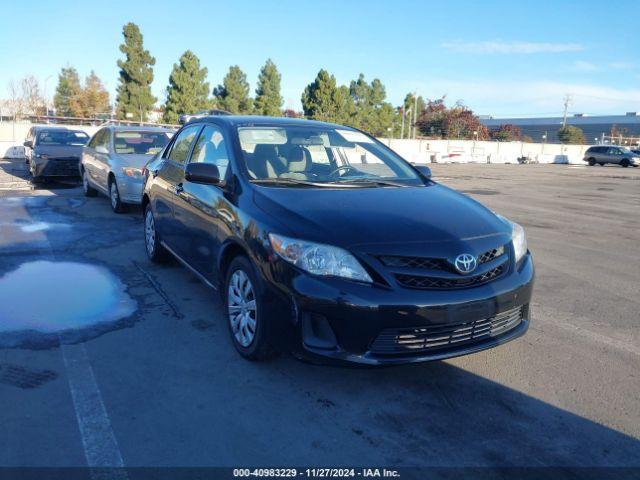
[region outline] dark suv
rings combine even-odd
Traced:
[[[431,180],[429,168],[412,166],[383,144],[358,130],[333,124],[285,118],[218,116],[197,119],[183,126],[163,151],[146,166],[143,200],[146,251],[153,262],[173,254],[207,284],[220,291],[232,340],[239,353],[249,359],[263,359],[276,349],[286,348],[301,356],[369,364],[399,363],[441,359],[490,348],[523,335],[529,326],[534,269],[522,227],[498,215],[473,200]]]

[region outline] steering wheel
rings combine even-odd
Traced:
[[[356,170],[358,169],[350,165],[342,165],[340,166],[339,166],[332,171],[331,171],[329,175],[332,176],[336,175],[338,173],[342,170],[343,170],[346,172],[350,171],[351,170]]]

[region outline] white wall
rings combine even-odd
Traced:
[[[498,142],[463,140],[435,140],[379,139],[409,161],[417,163],[429,163],[433,161],[440,163],[518,163],[518,158],[524,156],[542,163],[570,163],[581,164],[584,153],[589,145],[571,145],[513,142]]]

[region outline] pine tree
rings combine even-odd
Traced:
[[[179,63],[174,64],[172,72],[169,78],[169,85],[167,89],[167,99],[163,118],[166,123],[177,123],[180,115],[187,113],[195,113],[210,106],[211,103],[208,97],[210,88],[209,84],[206,80],[207,74],[207,67],[200,68],[200,62],[197,56],[188,49],[180,58]]]
[[[274,116],[282,116],[281,108],[283,104],[283,99],[280,92],[281,76],[272,60],[268,59],[262,68],[259,75],[256,91],[255,106],[255,113],[259,115]]]
[[[86,78],[84,87],[80,95],[80,104],[82,112],[82,116],[93,118],[100,114],[110,114],[110,109],[109,94],[99,78],[93,70]]]
[[[385,101],[386,95],[385,87],[379,79],[374,79],[370,84],[366,82],[363,74],[360,74],[358,79],[350,84],[349,92],[353,100],[355,109],[355,114],[351,124],[356,127],[376,136],[388,135],[388,129],[392,127],[395,115],[392,105]]]
[[[331,75],[325,70],[321,69],[318,73],[315,80],[305,88],[301,99],[304,113],[307,118],[324,121],[346,124],[350,124],[354,123],[355,106],[349,90],[346,86],[337,86],[335,77]]]
[[[124,43],[120,45],[120,50],[125,56],[125,60],[118,60],[118,66],[120,70],[119,84],[116,99],[118,118],[126,118],[128,114],[142,121],[146,120],[147,114],[154,106],[156,99],[152,94],[150,86],[153,80],[153,67],[155,60],[143,46],[143,37],[137,25],[133,23],[128,23],[123,27]]]
[[[214,89],[213,93],[216,99],[216,107],[235,114],[248,114],[252,113],[253,107],[253,102],[249,95],[249,86],[245,74],[238,65],[230,67],[227,75],[223,78],[223,83]]]
[[[62,116],[81,116],[81,111],[80,98],[82,89],[80,83],[78,72],[75,68],[69,66],[62,68],[58,78],[58,83],[53,100],[57,115]]]

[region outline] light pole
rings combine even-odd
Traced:
[[[404,137],[404,131],[405,119],[406,115],[411,113],[411,108],[410,108],[405,111],[403,107],[403,113],[401,129],[401,139],[405,138]],[[407,136],[410,138],[410,135]]]
[[[45,78],[44,83],[43,90],[45,106],[45,116],[48,116],[49,112],[49,104],[47,92],[47,83],[50,78],[52,78],[52,75],[50,75]]]
[[[544,155],[544,151],[547,137],[547,132],[545,132],[542,136],[543,143],[542,144],[542,150],[541,154]]]

